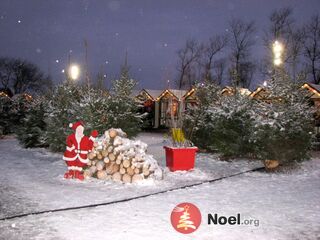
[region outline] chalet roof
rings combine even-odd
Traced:
[[[136,97],[143,93],[145,93],[154,100],[158,97],[160,96],[160,94],[164,91],[162,90],[146,89],[143,89],[139,90],[133,90],[130,96],[132,97]]]
[[[138,90],[134,89],[133,91],[132,89],[132,93],[131,91],[130,97],[135,97],[140,94],[141,90]]]
[[[320,85],[311,83],[306,83],[301,87],[308,90],[309,90],[310,94],[310,98],[319,98],[320,96]]]
[[[183,97],[185,100],[187,98],[194,93],[196,89],[194,88],[192,88],[188,91],[187,91]]]
[[[174,97],[179,100],[182,100],[184,96],[188,91],[186,90],[170,89],[166,89],[164,90],[163,90],[161,94],[157,97],[157,100],[161,99],[164,96],[168,93]]]
[[[312,87],[314,89],[319,93],[320,93],[320,85],[318,84],[308,83],[308,85]]]
[[[265,89],[261,87],[259,87],[249,95],[251,96],[249,97],[254,97],[260,93],[265,91]]]
[[[188,91],[186,90],[169,89],[168,89],[171,93],[175,95],[180,101],[186,93],[187,94]]]
[[[148,89],[142,89],[144,90],[154,99],[155,99],[160,96],[160,94],[164,91],[162,90]]]
[[[237,88],[237,89],[240,93],[242,95],[248,96],[252,93],[251,92],[249,89],[245,88]],[[223,88],[221,92],[222,94],[226,92],[231,93],[235,92],[234,91],[234,87],[227,86]]]

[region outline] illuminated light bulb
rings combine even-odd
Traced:
[[[282,44],[281,44],[277,41],[276,41],[273,46],[273,49],[274,53],[279,53],[280,55],[283,50],[283,48]]]
[[[274,65],[278,66],[282,64],[282,63],[281,59],[277,58],[278,59],[274,59]]]
[[[76,65],[72,65],[69,70],[69,74],[71,78],[71,79],[75,80],[79,77],[80,73],[80,70],[78,66]]]

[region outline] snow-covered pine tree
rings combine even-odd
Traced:
[[[195,86],[196,92],[196,96],[198,100],[197,105],[193,106],[186,110],[185,116],[183,124],[183,128],[186,133],[187,139],[191,140],[194,144],[203,149],[212,150],[214,149],[213,145],[214,139],[212,132],[214,127],[214,123],[211,118],[211,115],[208,111],[209,107],[217,103],[221,96],[221,87],[211,82],[205,82],[203,83],[197,83]]]
[[[74,108],[73,108],[75,104],[79,104],[83,93],[82,87],[76,85],[71,82],[66,82],[62,84],[57,86],[56,87],[51,94],[48,94],[48,103],[46,107],[45,120],[47,127],[45,135],[46,140],[49,147],[52,151],[63,151],[65,148],[65,142],[66,136],[73,131],[69,128],[69,123],[73,123],[76,119],[74,117],[79,115]]]
[[[12,100],[6,95],[0,95],[0,137],[2,137],[4,135],[11,133],[12,129],[12,126],[10,116],[10,111],[12,103]]]
[[[254,102],[238,88],[234,88],[232,94],[223,96],[220,99],[215,105],[210,106],[208,111],[210,114],[213,126],[211,134],[212,134],[214,139],[213,146],[225,157],[234,157],[253,156],[254,152],[254,146],[251,142],[251,135],[254,129],[255,113],[255,109]]]
[[[129,68],[126,63],[121,69],[120,79],[113,81],[112,90],[112,94],[109,98],[108,115],[108,120],[109,126],[116,128],[120,128],[127,133],[129,137],[134,136],[140,131],[143,122],[142,120],[145,115],[138,112],[140,105],[134,101],[132,96],[132,92],[137,83],[134,79],[131,79],[129,75]]]
[[[46,124],[44,120],[45,115],[45,111],[46,105],[45,100],[42,96],[32,100],[24,118],[22,120],[22,124],[19,126],[17,126],[16,134],[19,141],[23,146],[28,148],[33,147],[43,147],[47,146],[46,142],[44,138],[46,128]]]
[[[250,137],[254,124],[254,104],[248,96],[243,94],[239,88],[232,88],[233,92],[225,96],[221,94],[221,88],[213,83],[201,83],[196,86],[197,91],[198,105],[187,111],[185,125],[188,133],[195,145],[208,150],[218,150],[223,156],[228,157],[245,156],[252,155],[254,151],[254,146],[250,142]]]
[[[84,121],[85,127],[85,133],[90,134],[92,130],[98,130],[99,133],[103,133],[107,129],[112,128],[108,119],[109,115],[108,110],[109,112],[110,95],[105,91],[91,88],[91,89],[84,91],[79,101],[72,102],[71,108],[75,110],[74,119],[73,121],[80,120]]]
[[[30,95],[26,94],[16,94],[11,98],[12,102],[10,106],[10,113],[9,111],[10,117],[10,124],[11,132],[15,132],[16,129],[21,126],[24,118],[26,114],[30,107],[31,101],[32,103],[32,98]]]
[[[260,158],[264,160],[277,160],[283,164],[291,163],[304,160],[308,158],[308,150],[310,149],[313,129],[313,109],[309,104],[305,94],[300,85],[293,83],[288,75],[284,70],[278,69],[273,78],[269,80],[265,88],[268,97],[263,101],[258,102],[256,124],[256,131],[252,137],[258,150],[257,152]]]

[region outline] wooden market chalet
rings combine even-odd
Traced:
[[[171,114],[177,119],[179,115],[179,110],[184,111],[197,104],[196,91],[195,87],[189,90],[185,90],[169,89],[161,90],[143,89],[139,91],[134,91],[133,96],[136,100],[143,104],[143,110],[141,111],[148,113],[148,116],[146,120],[146,128],[166,128],[171,126]],[[309,97],[310,101],[317,109],[320,114],[320,85],[310,83],[306,83],[301,87],[307,90],[307,96]],[[262,87],[258,87],[257,89],[251,92],[249,89],[243,88],[238,89],[240,93],[251,98],[262,100],[267,99],[267,94],[266,90]],[[234,88],[226,86],[228,87],[223,88],[221,92],[222,95],[232,95],[234,92]],[[320,124],[320,117],[319,122]]]
[[[196,91],[195,87],[189,90],[185,90],[169,89],[161,90],[143,89],[140,91],[134,91],[132,95],[135,99],[137,101],[143,104],[143,112],[148,113],[148,116],[146,120],[146,128],[166,128],[171,126],[171,116],[173,115],[176,120],[179,115],[179,111],[184,111],[197,104]],[[229,87],[225,87],[221,92],[222,95],[229,95],[233,94],[233,88]],[[252,93],[247,89],[241,87],[240,93],[248,96]]]
[[[131,96],[143,106],[141,111],[148,114],[145,120],[145,128],[154,128],[154,129],[171,127],[172,115],[177,119],[179,115],[179,111],[184,111],[197,104],[196,89],[192,88],[189,90],[167,89],[161,90],[143,89],[134,91]],[[320,133],[320,85],[309,83],[302,84],[302,89],[306,89],[306,94],[310,101],[311,105],[315,106],[317,111],[316,124],[316,127]],[[249,89],[244,88],[236,89],[242,94],[251,98],[262,100],[268,100],[268,94],[263,87],[258,87],[256,90],[251,92]],[[221,95],[230,95],[234,94],[234,88],[226,86],[221,91]],[[7,92],[0,88],[0,97],[12,97]],[[30,100],[32,96],[28,94],[22,94]]]
[[[147,127],[158,128],[165,128],[171,126],[171,115],[173,115],[177,120],[179,111],[183,111],[187,109],[191,106],[196,104],[195,91],[194,87],[193,89],[187,90],[167,89],[163,90],[159,90],[143,89],[140,91],[134,93],[134,98],[143,104],[143,111],[148,113],[147,123]]]

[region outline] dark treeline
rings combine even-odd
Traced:
[[[12,58],[0,58],[0,79],[1,89],[9,95],[21,94],[26,92],[33,93],[37,92],[42,93],[51,88],[52,84],[51,79],[47,76],[35,65],[25,60],[18,59]]]

